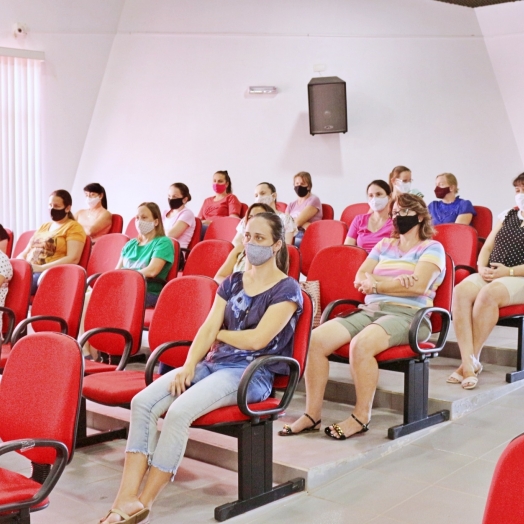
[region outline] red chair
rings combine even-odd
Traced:
[[[517,356],[517,360],[516,371],[506,373],[506,382],[511,383],[524,379],[524,304],[519,304],[499,308],[499,319],[496,325],[508,327],[513,327],[518,329]]]
[[[232,217],[216,217],[208,227],[203,240],[213,240],[217,239],[232,242],[237,232],[236,228],[241,219]]]
[[[86,237],[86,239],[78,265],[86,269],[88,265],[93,243],[89,237]]]
[[[121,256],[122,249],[129,240],[127,236],[120,233],[109,233],[99,238],[93,246],[87,267],[87,271],[88,283],[91,284],[97,276],[105,272],[115,269]]]
[[[52,333],[40,333],[26,336],[14,346],[11,357],[4,371],[0,385],[0,440],[0,455],[16,450],[32,462],[32,474],[30,478],[6,469],[0,469],[0,521],[30,523],[30,512],[48,507],[50,493],[58,481],[67,463],[72,460],[78,420],[83,371],[83,359],[77,342],[67,335]]]
[[[299,250],[296,246],[288,245],[287,247],[288,251],[289,261],[288,276],[295,278],[298,282],[300,275],[301,256]]]
[[[232,243],[224,240],[205,240],[198,243],[190,252],[183,270],[183,276],[197,275],[206,276],[213,278],[225,261],[233,247]]]
[[[300,248],[302,260],[301,272],[307,276],[311,264],[314,257],[322,248],[334,245],[343,245],[348,229],[346,224],[340,221],[332,220],[312,222],[306,230]]]
[[[322,220],[333,220],[334,218],[334,210],[332,206],[331,205],[322,203],[322,211],[323,215]]]
[[[12,254],[12,258],[16,258],[19,254],[23,252],[26,247],[34,234],[36,230],[28,230],[21,234],[17,240]]]
[[[375,356],[380,368],[404,373],[404,423],[400,425],[389,428],[387,438],[394,439],[434,425],[449,419],[449,411],[445,410],[428,415],[429,381],[429,359],[437,356],[444,347],[449,329],[452,294],[454,283],[454,265],[450,256],[446,254],[446,274],[444,280],[437,290],[433,308],[421,308],[414,317],[409,332],[409,344],[390,348]],[[436,343],[429,342],[417,343],[417,334],[423,318],[431,315],[432,333],[439,333],[438,339]],[[349,356],[349,343],[330,356],[330,360],[342,362],[348,362]],[[326,319],[331,317],[331,305],[328,305],[323,315]],[[354,280],[354,274],[348,274],[346,278]]]
[[[123,218],[121,215],[117,214],[112,214],[112,223],[111,228],[109,232],[109,234],[118,233],[122,233],[123,227]]]
[[[26,318],[29,309],[31,285],[32,281],[32,267],[27,261],[19,259],[10,259],[14,275],[9,283],[9,290],[6,297],[5,306],[0,308],[0,312],[3,312],[2,334],[3,344],[0,340],[0,369],[4,368],[6,362],[11,349],[10,343],[13,332],[16,325]]]
[[[292,357],[273,355],[262,356],[251,363],[243,374],[238,391],[238,405],[220,408],[204,415],[193,422],[192,427],[202,428],[238,438],[238,492],[239,500],[216,507],[214,516],[217,521],[223,521],[284,497],[304,490],[305,482],[303,478],[296,478],[278,486],[273,486],[273,465],[272,424],[290,403],[297,384],[305,368],[311,330],[313,309],[311,299],[307,293],[302,292],[304,303],[303,312],[297,323],[295,331]],[[281,398],[271,397],[262,402],[247,405],[247,391],[249,382],[257,369],[269,362],[286,361],[290,367],[290,375],[275,375],[274,390],[284,391]]]
[[[240,219],[244,218],[247,212],[249,207],[247,204],[243,203],[241,203],[241,208],[239,216],[240,216]]]
[[[473,217],[470,225],[474,227],[478,233],[479,239],[482,243],[488,237],[492,229],[493,225],[493,218],[491,210],[489,208],[482,206],[473,206],[477,214]]]
[[[11,258],[12,253],[13,249],[14,239],[14,235],[12,231],[6,228],[4,229],[8,236],[8,240],[6,248],[6,254],[8,258]]]
[[[133,397],[158,377],[153,371],[155,363],[162,362],[172,367],[179,367],[184,364],[188,349],[200,327],[205,321],[213,303],[218,286],[212,279],[200,276],[180,277],[168,283],[161,293],[152,318],[149,333],[149,344],[152,351],[145,371],[131,370],[122,370],[86,376],[84,380],[83,395],[89,400],[106,405],[129,407]]]
[[[366,214],[370,212],[370,209],[368,203],[356,203],[348,206],[344,209],[341,215],[340,220],[347,224],[348,228],[350,227],[352,222],[356,216],[362,214]]]
[[[476,272],[478,245],[478,235],[476,230],[472,226],[460,224],[451,223],[449,224],[442,224],[435,226],[437,233],[434,238],[443,245],[445,250],[451,257],[455,265],[455,285],[459,284],[461,281],[469,275]]]
[[[524,520],[524,499],[522,495],[524,484],[522,473],[524,466],[524,434],[521,434],[511,441],[500,456],[493,475],[484,513],[482,524],[522,524]]]
[[[138,232],[136,229],[135,222],[135,218],[133,217],[129,222],[126,228],[125,233],[126,236],[131,239],[139,237],[138,236]]]
[[[285,213],[287,208],[287,204],[286,204],[282,202],[276,202],[275,204],[278,211]]]

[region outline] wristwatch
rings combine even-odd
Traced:
[[[514,277],[512,276],[516,276],[514,274],[514,268],[509,268],[509,276]]]

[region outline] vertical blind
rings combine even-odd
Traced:
[[[40,225],[42,204],[41,183],[41,72],[42,60],[12,56],[4,56],[0,48],[0,180],[1,184],[0,199],[0,224],[14,231],[16,236],[24,231],[35,228]]]

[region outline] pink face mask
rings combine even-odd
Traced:
[[[219,184],[213,183],[213,191],[218,194],[221,194],[225,192],[227,188],[227,184]]]

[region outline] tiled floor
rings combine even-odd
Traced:
[[[402,524],[480,524],[493,471],[498,457],[511,439],[524,431],[524,388],[520,388],[454,421],[437,426],[416,440],[411,440],[402,447],[390,449],[378,458],[329,483],[230,520],[231,524],[275,522],[330,524],[345,523]],[[110,507],[118,486],[123,463],[124,441],[114,441],[78,451],[52,494],[50,507],[32,515],[32,524],[94,524]],[[176,522],[213,522],[213,507],[236,499],[236,473],[194,460],[185,458],[174,482],[166,488],[155,505],[150,522],[156,524],[166,524]],[[363,435],[345,442],[335,443],[331,447],[339,446],[341,458],[351,452],[351,448],[360,447],[373,435]],[[0,458],[0,464],[20,471],[29,471],[25,459],[13,454]],[[314,448],[316,440],[324,445],[325,436],[318,434],[296,437],[295,453],[307,442]]]

